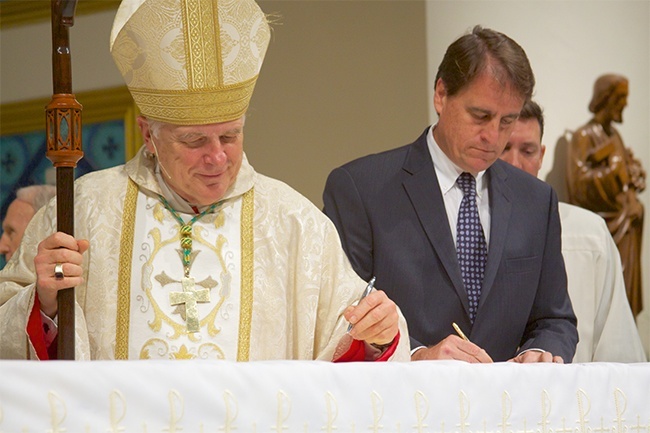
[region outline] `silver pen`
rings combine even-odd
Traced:
[[[376,277],[374,275],[368,283],[357,304],[357,305],[371,292],[374,287],[375,281],[376,281]],[[353,326],[351,323],[350,323],[347,329],[348,334],[350,332]]]

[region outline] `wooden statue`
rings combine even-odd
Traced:
[[[644,208],[638,198],[638,193],[644,190],[646,174],[639,160],[635,158],[631,150],[625,147],[622,139],[612,122],[622,123],[622,113],[627,104],[628,88],[628,79],[620,75],[608,74],[599,77],[595,82],[593,96],[588,109],[595,115],[589,122],[574,132],[568,148],[567,181],[570,203],[592,210],[604,218],[620,252],[627,295],[635,317],[642,309],[641,249]]]

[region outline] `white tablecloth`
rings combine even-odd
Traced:
[[[507,363],[483,365],[436,361],[411,363],[341,364],[289,361],[239,363],[202,361],[132,361],[54,362],[0,361],[0,432],[44,432],[55,433],[110,432],[302,432],[431,432],[464,433],[491,432],[514,433],[650,433],[650,364],[619,364],[603,363],[564,365],[543,364],[523,365]]]

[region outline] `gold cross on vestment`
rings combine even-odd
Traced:
[[[197,302],[210,302],[210,296],[209,289],[196,289],[194,278],[190,277],[184,277],[182,281],[183,292],[170,292],[170,301],[171,305],[185,304],[186,314],[186,320],[188,332],[198,332],[200,329],[198,309]]]

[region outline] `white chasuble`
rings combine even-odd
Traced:
[[[155,174],[155,160],[143,150],[125,165],[87,174],[75,182],[75,238],[90,240],[90,248],[84,255],[83,272],[84,282],[75,288],[76,306],[77,359],[224,359],[230,361],[286,359],[307,359],[332,360],[339,342],[346,337],[347,321],[342,313],[357,300],[367,284],[356,275],[342,249],[336,229],[322,211],[286,184],[256,173],[245,157],[236,180],[224,197],[224,202],[214,213],[206,214],[193,224],[189,276],[194,279],[194,289],[182,290],[184,273],[180,250],[179,223],[159,201],[158,196],[164,193]],[[39,241],[56,231],[56,212],[53,201],[33,218],[20,249],[0,275],[0,358],[37,358],[34,348],[25,336],[26,324],[34,305],[36,276],[33,265]],[[409,360],[409,341],[406,323],[400,314],[400,343],[391,360]],[[187,304],[197,310],[198,333],[187,333]],[[181,214],[181,219],[187,223],[195,215]]]
[[[241,233],[243,202],[251,202],[252,190],[241,198],[227,201],[192,224],[192,248],[189,271],[191,285],[184,277],[179,223],[157,198],[143,194],[136,194],[136,209],[133,215],[133,236],[129,284],[128,303],[118,303],[118,315],[128,319],[123,322],[118,319],[118,335],[128,335],[128,342],[118,340],[116,358],[141,359],[217,359],[238,360],[239,335],[242,315],[247,316],[252,304],[242,299],[242,255],[246,256],[242,243]],[[198,313],[198,332],[188,332],[188,322],[191,318],[190,308],[195,308]],[[187,223],[194,215],[179,212],[179,216]],[[128,240],[122,239],[122,256],[126,254],[124,244]],[[120,329],[128,325],[128,331]]]

